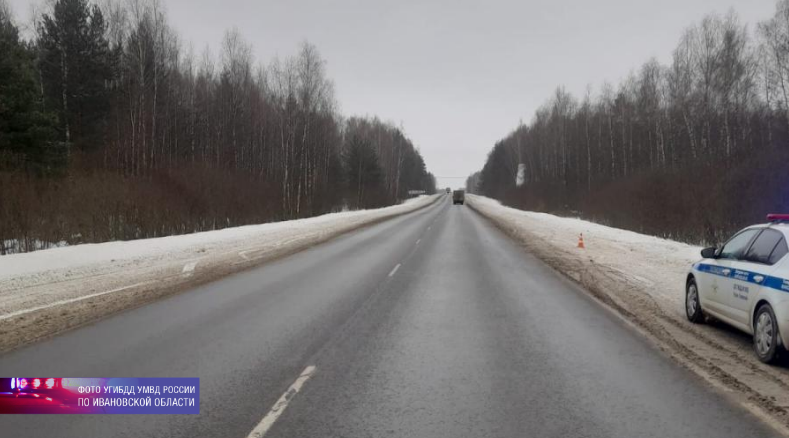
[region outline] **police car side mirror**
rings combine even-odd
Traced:
[[[704,248],[701,252],[701,256],[706,259],[715,258],[717,255],[717,248],[713,247],[707,247],[709,248]]]

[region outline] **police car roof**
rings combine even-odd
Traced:
[[[765,223],[759,224],[755,224],[747,227],[744,229],[769,228],[775,229],[778,231],[782,232],[787,240],[789,240],[789,222],[785,221],[772,221]]]

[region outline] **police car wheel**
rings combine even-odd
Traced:
[[[779,346],[778,327],[774,313],[770,305],[764,303],[757,311],[754,321],[754,351],[761,362],[768,363],[772,362],[776,359]]]
[[[704,315],[700,303],[698,289],[695,279],[691,278],[686,285],[686,315],[689,321],[693,323],[702,323],[704,320]]]

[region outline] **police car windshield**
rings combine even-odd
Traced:
[[[738,259],[743,254],[752,238],[761,230],[757,229],[749,229],[741,232],[734,236],[726,243],[721,251],[719,258],[724,259]]]

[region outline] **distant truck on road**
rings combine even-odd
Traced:
[[[453,193],[453,205],[458,204],[463,205],[464,203],[465,195],[464,190],[455,190]]]

